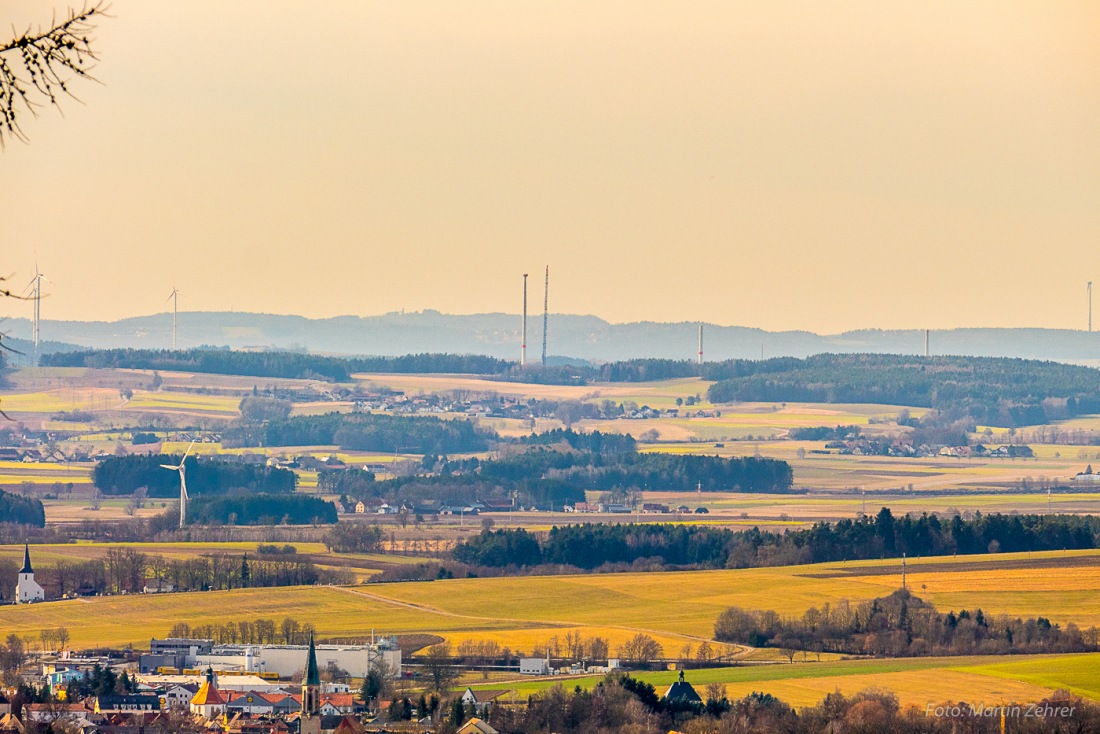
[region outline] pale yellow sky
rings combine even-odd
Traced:
[[[43,318],[113,318],[161,311],[174,281],[183,310],[245,310],[323,316],[431,308],[454,313],[520,310],[521,273],[535,273],[531,297],[541,307],[541,268],[551,265],[551,311],[596,314],[613,321],[686,320],[827,332],[863,327],[1039,326],[1085,328],[1085,281],[1100,276],[1100,3],[1035,1],[641,2],[325,2],[294,5],[248,0],[112,0],[114,17],[98,27],[99,84],[76,86],[81,99],[24,124],[31,143],[10,143],[0,155],[0,269],[24,283],[36,258],[53,281]],[[0,0],[0,28],[49,18],[49,2]],[[30,309],[7,302],[0,315],[22,315]]]

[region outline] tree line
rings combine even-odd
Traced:
[[[583,569],[621,570],[641,564],[647,567],[742,568],[885,558],[967,554],[1097,548],[1100,536],[1100,518],[1072,516],[977,514],[969,520],[957,515],[945,521],[934,515],[894,517],[887,507],[876,516],[830,523],[818,523],[809,529],[774,532],[754,528],[742,531],[681,524],[580,524],[554,527],[542,538],[523,529],[484,529],[480,534],[458,542],[452,552],[453,559],[469,565],[493,568],[532,567],[547,564]]]
[[[159,371],[177,371],[278,378],[322,379],[335,382],[347,382],[350,378],[350,365],[345,359],[285,351],[273,352],[234,351],[227,348],[196,348],[187,350],[99,349],[45,354],[40,357],[41,366],[154,370]]]
[[[0,489],[0,523],[11,523],[23,525],[29,525],[41,528],[45,527],[44,507],[41,501],[35,498],[22,496]]]
[[[760,457],[726,457],[686,454],[639,453],[632,450],[618,450],[603,454],[588,450],[563,451],[552,447],[535,446],[529,450],[495,459],[463,459],[443,462],[437,469],[442,474],[476,473],[483,478],[504,482],[554,478],[591,490],[610,491],[636,489],[682,492],[694,491],[721,492],[733,491],[782,493],[790,490],[793,480],[792,467],[785,461]]]
[[[261,558],[221,553],[212,553],[192,558],[180,559],[142,553],[131,547],[112,547],[100,558],[71,562],[59,561],[55,564],[36,568],[36,580],[43,588],[47,598],[53,599],[75,594],[102,594],[141,593],[147,585],[167,589],[169,584],[176,591],[196,591],[341,583],[347,583],[351,580],[346,573],[319,568],[309,557],[292,554]],[[14,589],[17,566],[10,562],[4,565],[0,578],[11,579],[11,586],[0,587],[0,599],[10,598]]]
[[[298,494],[276,494],[256,493],[197,498],[188,505],[188,518],[193,523],[207,525],[288,525],[331,524],[337,523],[337,510],[332,502],[317,497]]]
[[[980,423],[1007,427],[1035,425],[1078,415],[1100,412],[1100,372],[1090,368],[1052,362],[1007,358],[947,356],[930,358],[884,354],[821,354],[804,359],[784,358],[739,364],[736,376],[721,379],[708,389],[708,398],[713,402],[751,401],[784,402],[868,403],[925,407]]]
[[[311,633],[315,633],[316,629],[312,623],[303,622],[288,616],[278,622],[269,618],[232,621],[220,624],[216,623],[190,624],[186,622],[178,622],[168,632],[168,638],[192,638],[213,640],[217,644],[265,644],[302,645],[307,644]]]
[[[730,607],[720,614],[714,625],[715,640],[759,647],[769,646],[795,650],[895,657],[947,655],[1070,653],[1098,651],[1100,632],[1096,627],[1083,631],[1071,622],[1062,627],[1041,616],[1025,620],[1002,615],[991,617],[980,610],[939,613],[933,606],[902,588],[889,595],[852,606],[846,601],[808,609],[800,619],[785,619],[773,610],[761,611]]]
[[[258,352],[202,347],[183,350],[115,349],[96,349],[46,354],[39,359],[42,366],[67,367],[132,369],[194,372],[276,378],[322,379],[333,382],[349,382],[353,373],[444,373],[498,375],[507,373],[515,363],[481,355],[466,355],[439,353],[428,353],[389,357],[332,357],[298,352],[280,351]]]
[[[236,490],[274,494],[292,493],[297,481],[294,472],[281,468],[189,456],[184,463],[189,495],[223,495]],[[108,457],[97,463],[93,473],[93,481],[97,489],[107,495],[130,494],[144,487],[149,497],[168,498],[179,496],[180,480],[177,472],[165,469],[162,465],[179,465],[180,455],[132,455]]]

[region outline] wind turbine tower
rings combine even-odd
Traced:
[[[38,264],[36,259],[35,266],[35,274],[27,287],[31,290],[33,301],[33,317],[32,328],[33,358],[34,367],[38,365],[40,340],[41,303],[42,289],[42,283],[43,279],[49,281],[39,269]]]
[[[1088,281],[1087,284],[1088,317],[1088,331],[1092,333],[1092,281]]]
[[[528,273],[523,273],[523,307],[521,345],[521,368],[526,366],[527,329],[527,285]]]
[[[701,365],[703,364],[703,325],[701,322],[698,326],[698,364]]]
[[[186,487],[185,472],[185,461],[194,445],[193,440],[178,465],[159,465],[163,468],[178,471],[180,479],[180,520],[179,525],[180,529],[184,528],[186,524],[186,517],[187,503],[189,498]]]
[[[545,272],[544,301],[544,313],[542,349],[542,366],[546,367],[547,347],[548,304],[549,269],[547,264]]]
[[[173,289],[167,300],[173,300],[172,335],[172,350],[177,350],[177,326],[178,304],[178,291],[173,284]]]

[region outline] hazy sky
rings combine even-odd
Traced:
[[[323,316],[432,308],[447,312],[520,311],[522,272],[532,272],[531,298],[541,309],[543,266],[551,265],[551,311],[596,314],[613,321],[686,320],[827,332],[863,327],[1039,326],[1085,328],[1085,281],[1100,274],[1100,2],[1057,1],[607,2],[332,2],[288,4],[254,0],[111,0],[114,18],[98,24],[99,84],[76,85],[81,100],[24,121],[30,144],[10,143],[0,155],[0,269],[22,285],[33,273],[35,255],[52,280],[43,318],[113,318],[161,311],[175,282],[182,310],[243,310]],[[49,2],[0,0],[0,28],[49,21]],[[0,315],[29,315],[29,308],[4,302]]]

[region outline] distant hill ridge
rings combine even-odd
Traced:
[[[394,356],[421,353],[479,354],[516,361],[519,355],[520,316],[501,313],[450,315],[432,311],[360,317],[350,315],[316,320],[298,316],[226,312],[182,312],[178,318],[178,344],[184,349],[203,345],[286,350],[333,354]],[[597,362],[642,358],[693,359],[697,351],[697,322],[641,322],[613,324],[595,316],[550,314],[548,333],[549,354]],[[873,353],[922,354],[925,346],[923,330],[859,330],[824,336],[806,331],[769,332],[755,327],[704,325],[704,350],[706,360],[747,359],[782,356],[803,357],[821,353]],[[1011,328],[968,328],[931,331],[930,353],[972,356],[1015,357],[1100,365],[1100,334],[1068,329]],[[62,351],[72,347],[164,349],[171,345],[171,315],[165,313],[113,321],[46,321],[42,323],[43,352]],[[3,323],[4,331],[23,352],[31,330],[29,320],[12,318]],[[542,318],[529,318],[528,360],[536,363],[541,356]],[[22,361],[10,354],[12,365]]]

